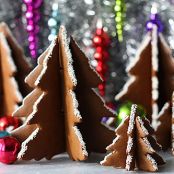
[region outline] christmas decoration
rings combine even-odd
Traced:
[[[36,58],[38,54],[38,34],[40,29],[39,28],[38,23],[41,17],[40,11],[39,9],[41,6],[43,2],[43,0],[23,0],[23,1],[26,6],[26,10],[25,15],[27,23],[26,29],[28,33],[28,37],[29,47],[30,53],[33,58]]]
[[[11,135],[6,131],[0,131],[0,138],[6,137]]]
[[[116,128],[117,122],[117,118],[115,117],[116,118],[111,117],[107,118],[109,117],[103,117],[101,121],[101,123],[107,127],[109,127],[109,128],[114,130]]]
[[[129,171],[131,170],[135,170],[135,166],[140,170],[148,171],[153,172],[158,170],[158,166],[164,164],[163,158],[159,156],[155,151],[160,149],[160,146],[153,137],[152,135],[154,132],[151,126],[150,127],[150,123],[147,119],[139,117],[136,110],[137,106],[136,105],[132,105],[131,109],[131,113],[129,117],[126,117],[122,124],[115,131],[117,136],[114,140],[112,144],[107,147],[107,150],[109,150],[113,152],[109,153],[101,163],[103,165],[108,166],[112,166],[122,168],[124,168]]]
[[[93,39],[93,43],[95,48],[94,58],[96,59],[97,63],[96,70],[102,78],[103,79],[103,83],[99,84],[98,88],[99,90],[100,95],[103,96],[105,95],[105,89],[106,77],[107,65],[107,61],[109,57],[108,49],[110,42],[108,34],[104,31],[101,18],[99,19],[97,23],[97,28]]]
[[[126,83],[123,89],[116,97],[116,99],[122,101],[129,100],[137,103],[141,105],[146,109],[148,118],[152,122],[154,129],[156,126],[156,119],[158,114],[158,110],[161,110],[163,106],[166,102],[170,100],[172,93],[174,89],[173,83],[174,67],[174,61],[169,47],[168,46],[161,33],[158,34],[156,25],[154,25],[151,31],[148,32],[137,54],[136,60],[128,67],[127,71],[131,76],[130,80]]]
[[[111,118],[105,117],[103,117],[101,122],[105,125],[106,125],[112,129],[113,127],[114,129],[119,126],[126,117],[130,115],[131,111],[131,107],[133,103],[129,101],[126,102],[121,104],[119,104],[115,110],[116,110],[115,118],[109,117]],[[137,112],[138,116],[143,117],[147,116],[146,115],[146,112],[144,108],[141,105],[137,105]]]
[[[114,9],[115,10],[115,14],[116,30],[118,39],[120,42],[123,41],[123,32],[124,22],[126,7],[124,0],[116,0],[115,3],[116,1]]]
[[[48,37],[48,40],[51,41],[54,39],[58,32],[59,26],[60,28],[61,21],[60,17],[60,13],[58,9],[58,3],[56,2],[55,1],[52,5],[52,9],[51,16],[48,21],[48,25],[50,30],[50,33]]]
[[[21,120],[20,120],[17,118],[15,118],[11,116],[3,116],[5,117],[1,117],[0,120],[0,131],[8,131],[9,132],[17,128],[21,125]]]
[[[150,27],[151,29],[151,20],[157,24],[158,22],[159,24],[159,15],[160,13],[160,18],[162,22],[160,22],[163,29],[163,34],[168,42],[170,46],[173,50],[172,41],[174,41],[172,25],[173,17],[172,11],[173,7],[170,1],[158,0],[149,1],[143,0],[139,0],[141,1],[132,1],[134,2],[129,1],[125,1],[126,5],[126,15],[124,23],[124,37],[126,38],[123,42],[120,49],[124,49],[124,51],[122,57],[124,57],[128,60],[126,62],[128,63],[134,60],[136,53],[137,48],[138,48],[141,42],[142,34],[143,36],[146,32],[148,21],[149,23],[150,22]],[[150,17],[150,21],[149,22],[149,13],[150,15],[151,13]],[[157,15],[152,15],[155,14]]]
[[[20,143],[15,138],[11,137],[3,137],[5,138],[0,138],[0,162],[7,164],[9,164],[14,163],[17,159],[17,155],[20,149]]]
[[[151,31],[153,27],[154,24],[157,25],[158,29],[158,32],[162,32],[163,30],[163,26],[159,16],[157,13],[157,9],[156,4],[153,4],[152,8],[151,9],[151,13],[149,22],[148,20],[146,24],[146,29],[149,31]]]
[[[100,123],[102,116],[114,117],[114,113],[106,107],[101,99],[92,88],[96,87],[100,83],[102,82],[94,69],[90,68],[88,60],[84,54],[80,49],[74,40],[70,36],[70,44],[68,41],[65,28],[62,26],[59,30],[58,38],[55,39],[47,50],[42,54],[38,60],[38,66],[27,76],[26,81],[31,87],[36,88],[23,100],[23,104],[19,109],[14,112],[14,116],[21,117],[27,117],[27,119],[23,126],[11,132],[11,135],[17,138],[22,144],[22,148],[17,157],[26,160],[34,159],[39,160],[43,158],[50,159],[55,155],[67,151],[70,157],[74,160],[85,160],[88,155],[87,150],[90,152],[105,152],[106,144],[110,142],[114,136],[114,132],[108,129]],[[50,84],[47,80],[51,78]]]
[[[69,33],[72,34],[81,48],[86,54],[90,59],[91,65],[95,66],[98,64],[94,58],[94,54],[95,50],[92,43],[94,34],[96,30],[96,25],[98,18],[102,19],[104,30],[109,36],[110,40],[110,47],[108,48],[109,58],[107,62],[108,69],[106,73],[105,95],[104,97],[107,103],[114,101],[114,97],[119,91],[123,85],[126,79],[125,78],[126,74],[125,71],[126,61],[128,60],[123,59],[123,53],[125,53],[125,46],[121,51],[118,39],[114,36],[116,36],[115,22],[114,17],[115,19],[114,5],[115,7],[115,1],[110,1],[106,0],[102,1],[98,0],[94,1],[82,0],[73,1],[61,0],[59,2],[59,8],[61,15],[62,22],[67,28]]]
[[[126,102],[120,105],[117,110],[118,110],[117,113],[117,123],[116,121],[117,127],[129,114],[130,116],[131,111],[131,107],[133,103],[129,101],[127,102]],[[144,109],[141,105],[137,105],[137,112],[138,116],[143,117],[147,114],[146,113]]]
[[[31,68],[27,61],[26,62],[25,57],[21,48],[16,41],[12,35],[12,34],[9,29],[5,23],[0,23],[0,65],[1,69],[0,74],[0,116],[7,115],[11,115],[18,105],[22,100],[22,96],[25,96],[30,90],[30,89],[24,82],[25,75],[31,70]],[[19,85],[19,90],[18,88]]]

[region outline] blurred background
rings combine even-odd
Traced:
[[[156,21],[160,30],[164,36],[173,52],[174,49],[174,0],[156,0],[152,1],[144,0],[75,0],[4,0],[0,0],[0,21],[5,21],[9,26],[11,28],[14,35],[23,48],[30,62],[35,66],[37,58],[48,46],[52,40],[56,35],[61,24],[65,25],[69,34],[73,35],[76,40],[82,49],[90,59],[91,63],[97,70],[104,80],[104,83],[99,85],[100,94],[105,98],[108,104],[112,106],[115,103],[114,98],[123,86],[128,78],[127,74],[125,70],[127,66],[135,57],[136,51],[148,29],[148,27],[151,23],[151,14],[155,12],[158,15]]]

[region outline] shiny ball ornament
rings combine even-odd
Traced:
[[[6,131],[0,131],[0,138],[6,137],[11,135]]]
[[[0,162],[4,163],[5,164],[10,164],[14,163],[17,159],[17,156],[21,146],[17,139],[16,139],[13,137],[3,137],[5,138],[0,138]]]
[[[131,111],[131,107],[133,103],[129,101],[127,102],[126,102],[120,105],[119,109],[118,107],[117,116],[117,126],[127,117],[125,116],[130,116]],[[137,112],[138,116],[145,117],[146,113],[145,109],[140,105],[138,105],[137,110]]]
[[[5,131],[9,132],[17,128],[22,124],[20,120],[17,118],[10,116],[5,116],[1,118],[0,119],[0,131]]]

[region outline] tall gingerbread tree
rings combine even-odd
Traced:
[[[22,100],[22,95],[25,96],[29,91],[29,87],[23,82],[26,74],[31,70],[31,69],[30,65],[26,62],[22,49],[17,43],[9,29],[5,23],[0,23],[0,116],[7,115],[11,115],[18,105]]]
[[[140,170],[149,171],[153,172],[158,170],[158,165],[160,165],[164,164],[163,158],[159,156],[156,151],[160,149],[160,146],[153,137],[152,134],[154,133],[153,129],[150,125],[150,123],[146,118],[142,118],[137,115],[136,110],[137,106],[136,105],[132,105],[130,117],[129,115],[119,126],[115,131],[117,136],[114,140],[112,144],[107,147],[107,150],[112,151],[112,152],[107,155],[101,163],[102,165],[107,166],[112,166],[122,168],[124,168],[129,171],[131,170],[135,170],[135,168],[139,169]]]
[[[130,76],[130,78],[123,88],[123,90],[116,96],[116,100],[124,101],[129,100],[135,103],[142,104],[140,105],[144,106],[147,112],[149,120],[153,120],[153,125],[156,126],[156,119],[159,111],[161,110],[165,103],[169,101],[172,95],[174,88],[173,75],[174,77],[174,60],[172,56],[172,52],[164,39],[162,34],[156,31],[158,30],[155,24],[150,32],[148,32],[145,38],[138,51],[137,56],[134,62],[128,67],[127,71]]]
[[[97,74],[89,65],[88,60],[72,38],[70,38],[70,44],[68,41],[66,31],[64,27],[60,27],[59,34],[47,50],[42,54],[38,60],[38,66],[27,76],[26,81],[34,90],[24,99],[23,104],[14,114],[14,116],[23,117],[28,117],[24,125],[13,131],[12,135],[18,139],[22,144],[22,148],[17,157],[27,160],[34,159],[39,160],[43,158],[50,159],[55,155],[64,152],[68,152],[69,156],[74,160],[85,160],[88,155],[87,151],[101,152],[105,152],[105,145],[111,141],[114,135],[114,132],[101,125],[100,121],[103,116],[114,116],[113,112],[106,107],[100,97],[96,95],[95,91],[92,88],[97,86],[101,81],[100,77]]]

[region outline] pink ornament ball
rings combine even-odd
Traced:
[[[20,149],[20,144],[17,139],[13,138],[15,137],[8,136],[6,137],[0,138],[0,162],[4,163],[5,164],[11,164],[13,163],[17,160],[17,156]]]

